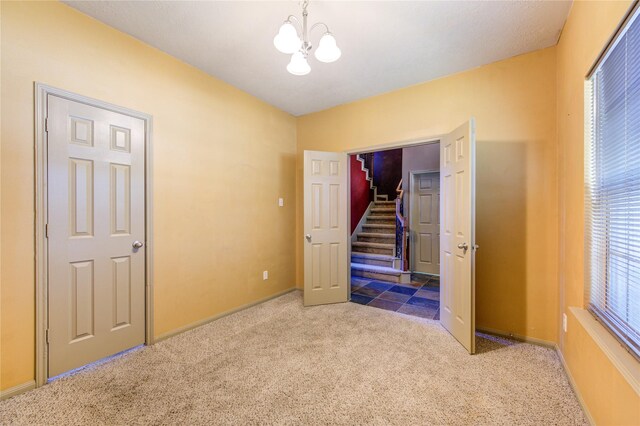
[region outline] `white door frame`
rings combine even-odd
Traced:
[[[411,223],[411,215],[412,209],[411,201],[413,194],[413,190],[415,182],[416,175],[430,173],[440,173],[439,167],[438,169],[430,169],[414,171],[409,172],[410,177],[409,182],[409,197],[407,198],[410,215],[409,226]],[[415,250],[410,250],[409,269],[411,273],[415,267]],[[410,238],[410,248],[414,242],[413,241],[412,243]],[[407,206],[405,206],[405,211],[407,211]],[[440,204],[440,196],[438,201]]]
[[[48,257],[46,236],[47,200],[47,136],[46,132],[47,100],[49,94],[72,101],[107,110],[143,120],[145,124],[145,251],[145,345],[154,344],[153,312],[153,198],[152,116],[136,111],[39,83],[35,81],[35,155],[36,159],[35,176],[35,253],[36,315],[35,322],[36,326],[35,347],[36,351],[35,366],[35,374],[36,388],[46,384],[48,380],[48,347],[46,339],[48,312],[48,275],[47,271]]]
[[[442,136],[429,136],[431,137],[420,138],[368,146],[359,148],[342,151],[348,155],[348,156],[372,152],[423,145],[427,145],[431,144],[440,143]],[[347,213],[347,239],[348,237],[347,264],[350,265],[351,263],[351,190],[350,192],[351,184],[350,164],[349,163],[347,178],[347,191],[348,199],[346,215]],[[348,270],[348,300],[351,300],[351,268],[349,265]]]

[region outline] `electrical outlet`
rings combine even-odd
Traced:
[[[285,206],[284,205],[284,200],[283,198],[279,198],[278,201],[278,205],[281,207]]]
[[[263,280],[268,280],[268,271],[263,271]]]
[[[562,326],[564,332],[566,333],[567,331],[567,317],[566,313],[563,313]]]

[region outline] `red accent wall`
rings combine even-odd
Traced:
[[[351,234],[354,231],[372,199],[372,192],[370,189],[369,181],[366,180],[366,173],[361,168],[361,162],[357,160],[356,155],[350,155],[350,162],[351,174],[350,178],[351,182]]]

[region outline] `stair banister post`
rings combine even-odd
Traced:
[[[402,181],[401,179],[396,189],[397,196],[396,201],[396,215],[397,223],[401,228],[396,230],[397,233],[396,238],[400,236],[399,247],[397,247],[397,254],[401,261],[402,269],[404,271],[408,271],[407,246],[407,229],[406,218],[403,213],[403,198]]]

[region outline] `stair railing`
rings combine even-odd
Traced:
[[[402,188],[402,181],[401,179],[396,189],[397,198],[396,196],[396,255],[401,261],[401,268],[404,272],[408,270],[407,248],[407,238],[408,230],[406,218],[403,213],[403,197],[404,191]]]

